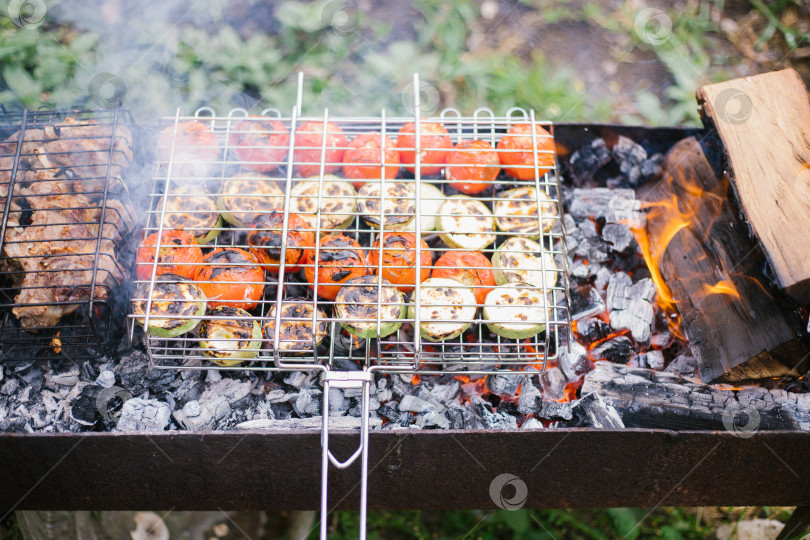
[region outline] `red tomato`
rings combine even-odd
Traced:
[[[227,247],[229,248],[216,248],[205,256],[198,277],[200,287],[206,295],[209,309],[221,306],[227,306],[248,310],[256,307],[264,292],[264,273],[254,255],[242,249]]]
[[[472,287],[478,304],[483,304],[487,295],[496,285],[491,263],[489,259],[480,252],[464,251],[448,251],[437,260],[433,270],[433,277],[440,277],[452,279]]]
[[[481,140],[463,141],[455,146],[448,157],[446,171],[446,177],[452,187],[465,194],[472,195],[482,192],[496,179],[500,171],[500,161],[498,155],[488,142]]]
[[[351,183],[358,189],[364,185],[366,180],[380,180],[382,173],[382,153],[381,149],[382,141],[380,132],[370,132],[359,135],[348,144],[349,148],[345,151],[343,159],[343,173],[346,178],[357,180]],[[394,142],[386,135],[385,140],[385,179],[392,179],[396,177],[399,171],[400,158]]]
[[[303,123],[296,128],[294,158],[298,172],[303,178],[319,175],[321,170],[320,164],[322,159],[322,148],[325,139],[324,174],[333,173],[340,168],[348,141],[342,129],[337,125],[328,121],[326,125],[326,135],[323,131],[324,127],[323,122],[312,121]]]
[[[318,285],[317,294],[328,300],[334,300],[341,287],[341,284],[350,279],[369,274],[364,253],[361,247],[353,238],[340,234],[329,234],[320,238],[320,244],[317,263],[314,259],[316,250],[310,250],[307,259],[308,264],[304,269],[305,276],[310,285],[314,289],[316,270],[318,278]]]
[[[531,131],[531,124],[516,124],[509,131],[497,144],[500,156],[500,160],[504,167],[505,172],[514,178],[521,180],[535,180],[533,143]],[[555,160],[554,153],[555,147],[553,138],[543,127],[535,124],[535,136],[537,151],[537,161],[538,173],[540,178],[553,167]]]
[[[414,290],[416,270],[416,234],[408,232],[390,232],[383,235],[382,264],[382,276],[395,286],[401,291],[406,293]],[[428,245],[420,237],[420,283],[429,277],[432,263],[432,256]],[[380,240],[379,238],[372,244],[368,254],[371,271],[376,273],[380,258]]]
[[[452,141],[447,131],[441,124],[425,122],[420,124],[420,140],[421,174],[426,176],[439,173],[448,158],[449,151],[452,147]],[[415,123],[407,123],[400,129],[396,143],[400,156],[400,161],[408,171],[415,173],[415,161],[416,157],[415,148],[416,144],[415,131]]]
[[[280,267],[283,221],[283,213],[279,212],[260,215],[253,223],[254,230],[248,234],[249,251],[255,256],[265,271],[277,274]],[[285,256],[285,273],[290,273],[298,271],[308,249],[314,246],[314,233],[302,218],[296,214],[289,214],[287,222],[287,238]]]
[[[157,141],[157,159],[161,161],[172,162],[172,178],[204,178],[209,176],[209,167],[219,159],[219,146],[216,135],[205,124],[195,121],[187,121],[166,127],[159,133]]]
[[[152,276],[153,264],[157,250],[158,262],[155,275],[171,273],[195,280],[203,259],[201,249],[192,235],[182,230],[165,229],[158,243],[158,232],[151,234],[142,241],[137,252],[136,263],[136,274],[139,279],[146,280]]]
[[[248,169],[258,172],[270,172],[278,168],[283,162],[288,154],[289,140],[289,130],[279,121],[268,119],[264,117],[251,117],[238,123],[233,129],[229,137],[229,144],[243,166]]]

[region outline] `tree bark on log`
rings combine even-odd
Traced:
[[[651,205],[647,225],[652,253],[657,256],[662,277],[670,289],[693,353],[699,365],[701,379],[705,382],[735,382],[801,374],[805,372],[808,352],[798,333],[798,317],[792,320],[789,312],[778,304],[775,293],[761,275],[764,259],[757,245],[747,234],[747,228],[732,208],[728,196],[728,183],[721,180],[707,156],[720,153],[706,142],[691,137],[678,142],[663,160],[663,179],[643,196]]]
[[[771,390],[756,386],[725,390],[688,380],[679,375],[607,362],[597,362],[594,369],[586,375],[581,391],[582,397],[593,392],[617,410],[626,427],[684,430],[734,430],[741,434],[757,430],[810,429],[810,393],[792,393],[781,390]]]

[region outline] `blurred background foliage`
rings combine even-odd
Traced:
[[[373,0],[258,1],[180,0],[173,2],[106,0],[95,4],[68,0],[40,0],[48,10],[41,24],[19,26],[5,15],[0,24],[0,103],[32,107],[109,104],[111,95],[140,115],[168,115],[180,105],[186,113],[203,104],[225,111],[238,105],[255,111],[271,105],[287,112],[295,102],[295,73],[306,73],[304,113],[319,114],[327,105],[333,114],[373,113],[384,107],[390,115],[406,114],[413,72],[418,72],[424,82],[422,102],[458,108],[467,115],[482,105],[501,113],[514,106],[536,109],[538,115],[555,121],[615,121],[656,125],[699,124],[693,92],[702,84],[789,66],[798,67],[807,81],[810,76],[810,7],[800,0],[684,0],[657,4],[630,0],[611,0],[597,3],[574,0],[422,0],[389,3]],[[651,6],[665,17],[663,39],[645,39],[646,28],[638,26],[639,13]],[[105,77],[121,79],[125,93],[111,84],[99,84]],[[2,14],[9,12],[9,0],[2,0]]]

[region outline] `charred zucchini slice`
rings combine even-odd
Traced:
[[[385,279],[377,276],[368,275],[349,279],[342,287],[336,296],[335,313],[342,327],[352,334],[367,339],[387,336],[397,331],[403,323],[400,319],[404,316],[406,311],[404,295],[393,285]],[[377,320],[379,314],[380,324],[378,333]],[[380,308],[378,312],[378,300]]]
[[[541,233],[540,226],[540,217],[542,217],[542,232],[547,233],[552,229],[557,213],[557,206],[543,191],[529,186],[512,189],[504,192],[494,205],[494,212],[497,226],[499,230],[510,234],[524,236],[531,239],[538,239]]]
[[[487,326],[493,333],[509,339],[522,339],[529,338],[545,330],[548,321],[549,307],[542,289],[526,283],[515,283],[494,288],[486,297],[483,313]]]
[[[224,222],[217,206],[216,199],[199,187],[184,185],[173,188],[171,194],[160,199],[156,211],[161,211],[165,200],[165,211],[163,223],[164,228],[184,230],[193,236],[196,242],[201,245],[208,244],[221,232]]]
[[[301,299],[285,301],[281,305],[279,341],[275,343],[275,336],[277,304],[272,304],[268,314],[268,319],[263,326],[263,333],[268,342],[268,347],[271,351],[276,349],[282,354],[292,354],[313,353],[328,333],[328,325],[326,321],[326,314],[320,309],[316,310],[312,301]],[[315,329],[313,332],[313,313],[315,317]]]
[[[436,227],[441,239],[451,248],[459,248],[471,251],[480,251],[495,241],[496,237],[495,228],[495,221],[491,211],[481,201],[466,195],[452,195],[439,208]]]
[[[225,221],[237,227],[247,227],[260,215],[269,213],[273,211],[283,211],[284,199],[284,192],[275,180],[257,173],[242,173],[225,180],[217,200],[217,204]]]
[[[457,337],[469,328],[475,316],[477,305],[475,296],[471,289],[466,288],[456,281],[448,278],[429,278],[422,283],[418,291],[420,302],[420,333],[422,337],[430,341],[443,341]],[[415,319],[415,304],[411,304],[408,309],[408,318]]]
[[[558,278],[559,271],[552,256],[538,243],[525,237],[512,237],[499,246],[492,258],[493,271],[497,285],[503,285],[509,283],[522,282],[538,287],[543,287],[547,290],[556,285]]]
[[[318,215],[320,215],[320,235],[326,234],[346,228],[354,222],[357,193],[354,187],[350,182],[344,181],[333,175],[324,175],[322,196],[319,209],[318,200],[320,189],[320,182],[316,179],[309,179],[298,182],[292,187],[290,201],[290,212],[299,214],[314,232],[318,223]]]
[[[154,336],[167,338],[179,336],[196,328],[205,312],[206,308],[206,298],[202,290],[187,278],[168,273],[156,276],[152,293],[148,328],[147,333]],[[132,311],[141,325],[145,325],[150,282],[140,282],[137,287],[136,295],[132,302]]]
[[[374,228],[388,230],[403,230],[414,220],[416,208],[415,190],[413,183],[397,182],[378,182],[370,181],[359,189],[357,207],[365,223]]]
[[[420,232],[425,233],[432,231],[436,228],[437,217],[441,206],[447,198],[442,191],[432,184],[427,182],[421,182],[420,189],[420,218],[419,222],[420,228]],[[416,232],[416,218],[406,226],[405,231]]]
[[[257,357],[261,344],[261,324],[245,310],[228,306],[219,306],[209,312],[209,318],[203,321],[199,330],[199,344],[203,351],[203,355],[219,366],[228,367],[239,365],[243,360]]]

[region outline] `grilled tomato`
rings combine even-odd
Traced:
[[[480,252],[468,251],[447,251],[436,261],[433,271],[433,277],[440,278],[448,278],[457,281],[474,292],[477,303],[483,304],[486,296],[496,284],[491,264],[488,258]]]
[[[187,121],[166,127],[159,133],[157,141],[157,157],[159,161],[186,162],[192,164],[196,160],[208,163],[217,161],[219,154],[219,148],[216,136],[212,130],[202,122],[194,121]]]
[[[417,251],[416,247],[417,239],[415,233],[405,232],[389,232],[380,235],[383,239],[382,256],[382,276],[401,291],[406,293],[412,291],[415,285]],[[419,237],[420,251],[420,283],[429,277],[432,260],[430,249],[424,240]],[[371,246],[369,253],[369,263],[375,274],[379,266],[380,256],[380,237]]]
[[[452,141],[447,131],[441,124],[428,122],[420,122],[420,156],[421,160],[420,171],[423,176],[438,174],[447,160],[449,151],[452,147]],[[415,173],[416,146],[415,129],[415,123],[411,122],[404,125],[399,132],[396,143],[399,153],[401,162],[409,172]]]
[[[530,124],[515,124],[497,144],[501,161],[507,174],[519,180],[535,180],[534,168],[536,164],[540,178],[554,166],[555,158],[554,152],[555,148],[553,137],[541,126],[535,124],[535,137],[537,153],[537,160],[534,159],[534,147]]]
[[[465,194],[470,195],[481,193],[496,179],[500,171],[500,160],[497,153],[488,142],[482,140],[462,141],[454,147],[447,158],[446,175],[447,179],[452,187]]]
[[[353,180],[354,186],[359,189],[369,180],[380,180],[383,173],[383,161],[385,165],[385,179],[392,179],[396,177],[399,171],[400,157],[393,141],[386,135],[384,143],[385,147],[384,158],[381,150],[383,138],[379,132],[362,133],[348,143],[348,148],[343,155],[343,172],[345,177]]]
[[[206,308],[206,299],[204,294],[198,286],[186,278],[173,274],[163,274],[156,277],[151,296],[151,304],[149,308],[149,315],[148,334],[160,337],[177,337],[196,328],[205,312]],[[146,322],[146,310],[149,302],[150,282],[140,282],[137,287],[136,296],[132,302],[132,310],[138,321],[143,326]]]
[[[259,262],[264,270],[273,273],[279,273],[281,256],[282,237],[284,217],[282,212],[260,215],[253,223],[254,229],[248,235],[249,250]],[[291,273],[299,270],[308,249],[314,246],[314,234],[302,218],[296,214],[288,214],[285,257],[285,272]]]
[[[232,367],[240,364],[246,359],[255,358],[258,354],[261,344],[261,324],[245,310],[229,306],[219,306],[209,313],[209,318],[202,322],[199,331],[199,344],[203,351],[203,355],[209,358],[211,362],[223,367]]]
[[[163,230],[158,242],[159,232],[151,234],[142,241],[138,249],[136,261],[136,274],[139,279],[148,280],[152,276],[154,260],[157,254],[157,264],[155,275],[170,273],[182,276],[192,280],[196,279],[201,264],[203,260],[202,252],[194,237],[185,231],[173,229]]]
[[[279,121],[261,117],[252,117],[238,123],[231,132],[229,138],[229,143],[243,167],[258,172],[264,173],[273,171],[283,164],[288,153],[289,143],[289,130]]]
[[[302,123],[295,131],[295,139],[294,160],[299,174],[303,177],[308,177],[320,175],[322,158],[324,163],[324,173],[333,173],[340,168],[348,141],[343,131],[338,125],[330,122],[326,123],[326,132],[324,132],[324,123],[315,121]],[[322,157],[322,148],[326,149]]]
[[[228,247],[229,248],[216,248],[205,256],[198,277],[199,285],[207,297],[209,308],[223,306],[245,309],[255,308],[264,293],[264,274],[256,257],[247,251],[241,249]]]
[[[317,255],[318,259],[314,260],[316,250],[310,250],[307,260],[308,264],[304,270],[305,276],[311,287],[315,289],[316,271],[318,281],[316,294],[328,300],[334,300],[341,287],[341,284],[352,278],[368,274],[365,257],[362,248],[353,238],[340,234],[330,234],[321,237],[319,250]]]

